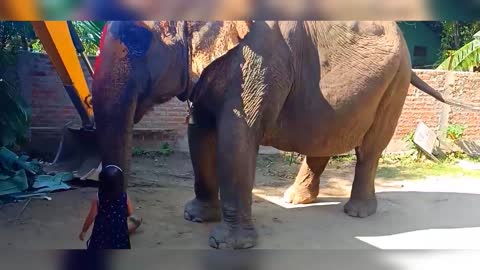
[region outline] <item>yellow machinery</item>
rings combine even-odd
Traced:
[[[16,0],[2,0],[0,3],[0,18],[3,20],[20,20],[27,21],[38,20],[40,17],[40,12],[38,3],[38,0],[26,0],[22,1]]]
[[[80,62],[77,55],[77,50],[72,39],[71,30],[68,23],[64,21],[38,21],[32,23],[35,33],[40,40],[51,61],[60,77],[75,107],[79,113],[82,121],[82,125],[86,127],[93,127],[93,110],[90,105],[89,100],[91,96]]]
[[[39,4],[36,0],[1,0],[0,5],[0,15],[2,19],[31,21],[35,31],[58,74],[72,102],[80,117],[82,123],[80,127],[75,128],[66,126],[55,158],[51,166],[45,167],[46,171],[72,171],[74,175],[82,179],[98,180],[101,159],[97,151],[97,146],[94,125],[93,110],[90,102],[91,96],[80,62],[79,55],[84,62],[93,77],[93,70],[84,52],[84,48],[71,23],[66,21],[38,21],[41,15]]]
[[[49,171],[73,171],[74,175],[82,179],[98,180],[98,172],[100,169],[100,159],[97,149],[96,139],[94,127],[93,110],[91,104],[91,95],[80,62],[79,55],[82,57],[91,75],[93,76],[93,70],[87,58],[84,53],[84,49],[71,23],[64,21],[36,21],[31,23],[35,31],[58,74],[74,106],[79,114],[82,124],[81,128],[74,128],[66,126],[64,132],[58,151],[52,165],[45,169]]]

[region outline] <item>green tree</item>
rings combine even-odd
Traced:
[[[71,21],[74,27],[76,32],[80,39],[85,49],[85,53],[88,55],[95,56],[97,53],[99,47],[99,43],[101,35],[101,32],[105,23],[104,21]],[[32,43],[31,47],[34,52],[45,52],[41,43],[40,40],[36,39]]]
[[[470,42],[466,44],[458,50],[452,52],[452,55],[444,60],[436,69],[442,70],[463,71],[471,71],[475,67],[477,67],[480,63],[480,41],[476,38]]]
[[[442,33],[440,63],[438,69],[448,69],[449,65],[454,70],[460,70],[464,71],[468,70],[472,67],[471,64],[476,62],[474,53],[477,49],[477,45],[476,42],[472,43],[474,34],[480,31],[480,22],[462,21],[441,21]],[[454,55],[450,60],[453,53]]]
[[[33,28],[29,22],[25,22],[0,21],[0,51],[5,52],[15,52],[21,50],[28,50],[30,41],[36,37],[35,36]]]
[[[86,55],[96,55],[99,45],[102,30],[105,22],[101,21],[74,21],[72,22],[77,33],[85,48]]]
[[[15,69],[17,60],[17,56],[20,51],[26,51],[43,52],[43,47],[41,43],[35,35],[32,25],[28,22],[16,22],[4,21],[0,23],[0,146],[11,146],[22,142],[26,137],[30,123],[30,109],[21,96],[19,88],[19,81]],[[74,21],[73,25],[88,55],[95,55],[98,49],[101,32],[105,22],[83,21]]]
[[[28,129],[30,121],[30,111],[20,94],[19,87],[19,82],[15,68],[17,60],[17,55],[19,51],[28,50],[30,42],[34,37],[33,29],[29,23],[21,22],[13,22],[5,21],[0,23],[0,146],[11,146],[21,142],[25,139]]]

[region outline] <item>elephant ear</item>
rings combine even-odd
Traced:
[[[176,26],[175,22],[171,21],[161,21],[158,23],[161,31],[162,37],[163,38],[176,36],[177,32]]]
[[[236,29],[238,34],[238,38],[239,40],[243,40],[246,35],[250,32],[250,29],[253,24],[253,21],[249,20],[250,21],[237,21],[236,24]]]
[[[199,78],[204,68],[238,44],[240,40],[239,35],[240,31],[243,37],[248,31],[249,28],[247,23],[243,21],[211,21],[209,22],[195,22],[191,23],[192,35],[192,50],[191,77],[194,82],[196,78]]]

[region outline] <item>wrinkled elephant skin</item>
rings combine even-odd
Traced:
[[[166,21],[116,21],[107,23],[97,61],[92,88],[92,100],[99,145],[103,164],[115,165],[123,169],[126,174],[125,181],[127,181],[131,154],[132,133],[134,124],[140,122],[144,115],[152,109],[154,105],[163,103],[177,96],[180,100],[185,101],[191,91],[191,86],[198,78],[205,67],[211,62],[238,44],[239,40],[248,32],[249,23],[242,21],[226,21],[203,22],[191,21],[184,22]]]
[[[374,181],[379,159],[393,135],[404,104],[411,78],[411,64],[407,47],[400,30],[394,22],[262,22],[256,21],[245,38],[233,49],[210,64],[204,71],[192,92],[194,123],[189,128],[192,161],[194,165],[196,199],[188,203],[185,214],[191,218],[205,221],[208,217],[219,218],[211,213],[221,207],[222,223],[213,231],[209,243],[214,248],[247,248],[255,245],[257,236],[252,222],[251,209],[256,160],[259,145],[273,146],[281,150],[297,152],[306,156],[294,183],[285,193],[285,201],[296,204],[309,203],[315,200],[319,191],[319,179],[331,156],[344,153],[355,149],[357,158],[354,180],[350,199],[344,207],[345,212],[352,217],[365,217],[375,213],[377,206]]]
[[[119,234],[111,227],[115,225],[112,215],[121,210],[128,179],[131,154],[133,128],[154,105],[163,103],[176,96],[183,102],[190,96],[192,85],[198,78],[204,67],[236,45],[248,30],[248,24],[244,22],[185,22],[163,21],[158,22],[128,21],[107,22],[102,35],[100,54],[97,59],[92,87],[92,99],[96,128],[97,139],[103,167],[100,175],[99,196],[99,209],[106,209],[106,199],[116,203],[116,208],[112,205],[113,213],[103,210],[97,217],[102,222],[95,222],[96,233],[92,234],[95,243],[105,243],[104,239],[117,239]],[[115,168],[117,177],[106,174],[108,168]],[[128,238],[121,241],[123,247],[130,247]],[[102,247],[97,244],[92,247]],[[210,219],[215,216],[204,217]],[[105,194],[109,194],[107,199]]]

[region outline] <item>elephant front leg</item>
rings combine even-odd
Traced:
[[[194,222],[202,222],[219,221],[221,216],[220,209],[220,205],[218,197],[218,182],[216,172],[216,137],[216,132],[214,128],[203,127],[199,124],[191,124],[188,128],[188,135],[190,154],[195,177],[195,182],[194,186],[196,198],[188,202],[185,207],[184,214],[185,219]]]
[[[375,194],[375,185],[374,181],[380,156],[379,154],[363,154],[361,149],[356,148],[357,161],[355,169],[355,174],[350,198],[344,207],[344,212],[353,217],[366,217],[375,213],[377,208],[377,202]]]
[[[256,163],[256,158],[258,151],[258,145],[255,132],[252,129],[242,118],[230,117],[223,115],[219,126],[218,135],[217,164],[217,174],[219,178],[221,203],[222,207],[223,220],[212,232],[209,242],[210,246],[217,248],[226,248],[241,249],[250,248],[256,245],[257,238],[257,234],[252,221],[252,191],[254,182]]]
[[[318,195],[319,191],[319,187],[320,175],[322,174],[326,167],[330,158],[331,157],[306,157],[303,161],[300,169],[296,177],[294,184],[288,188],[284,195],[284,201],[288,203],[297,204],[307,204],[315,201]]]

